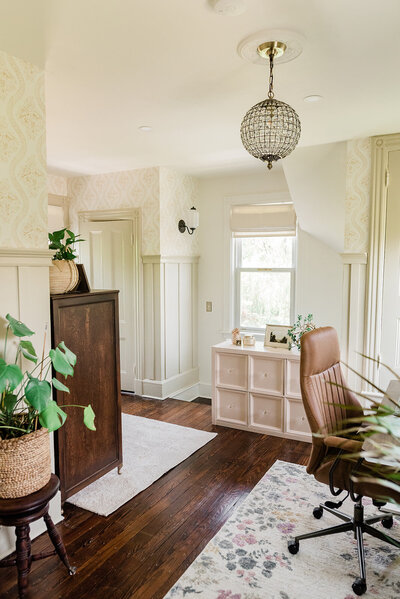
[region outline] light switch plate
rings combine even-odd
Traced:
[[[212,312],[212,301],[206,301],[206,312]]]

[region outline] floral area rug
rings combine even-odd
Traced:
[[[327,513],[318,521],[312,516],[312,508],[330,497],[328,486],[318,483],[302,466],[277,461],[164,598],[165,599],[357,599],[351,586],[359,572],[356,544],[352,533],[306,540],[301,543],[298,555],[291,555],[287,549],[287,540],[293,536],[339,524],[340,520]],[[368,589],[363,598],[400,599],[400,551],[369,536],[364,535],[366,552]],[[387,532],[396,538],[400,538],[400,522],[395,520],[393,528]],[[351,515],[353,504],[348,499],[340,509]],[[369,500],[365,499],[366,512],[372,514],[377,512]]]

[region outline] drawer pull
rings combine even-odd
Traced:
[[[269,415],[269,411],[268,410],[264,410],[263,413],[265,415]]]
[[[268,373],[266,371],[263,376],[265,377],[263,378],[267,378],[268,377]]]
[[[227,371],[228,374],[231,374],[233,372],[233,368],[228,368]]]
[[[232,404],[229,404],[228,407],[230,410],[232,408]]]

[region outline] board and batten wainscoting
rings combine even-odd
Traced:
[[[50,322],[49,295],[49,270],[53,253],[47,249],[25,248],[0,248],[0,278],[1,282],[0,305],[0,315],[3,317],[8,313],[26,323],[36,333],[31,339],[38,355],[41,355],[43,346],[45,328]],[[12,528],[0,527],[0,559],[15,550],[15,534]],[[62,519],[61,512],[60,493],[50,503],[50,513],[53,521],[57,523]],[[43,521],[38,521],[31,524],[31,539],[46,531]],[[50,350],[51,335],[48,327],[46,338],[46,351]],[[5,327],[0,333],[0,347],[3,346]],[[54,472],[54,454],[52,445],[52,459]]]
[[[234,346],[229,340],[213,346],[212,355],[213,380],[212,385],[212,423],[219,425],[292,439],[311,442],[311,434],[301,398],[299,375],[300,356],[298,351],[267,347],[259,343],[252,347]]]
[[[143,332],[144,344],[143,378],[135,388],[141,388],[140,394],[155,398],[163,399],[173,396],[198,384],[199,378],[197,340],[197,304],[198,256],[143,256]]]

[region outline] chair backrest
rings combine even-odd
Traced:
[[[320,433],[327,435],[341,430],[343,423],[346,419],[356,417],[361,419],[363,412],[361,405],[353,393],[343,388],[346,384],[340,366],[340,351],[337,333],[333,327],[322,327],[304,334],[301,338],[300,381],[302,397],[307,417],[312,433]],[[312,436],[313,449],[307,469],[310,473],[317,468],[325,456],[326,450],[322,439]]]

